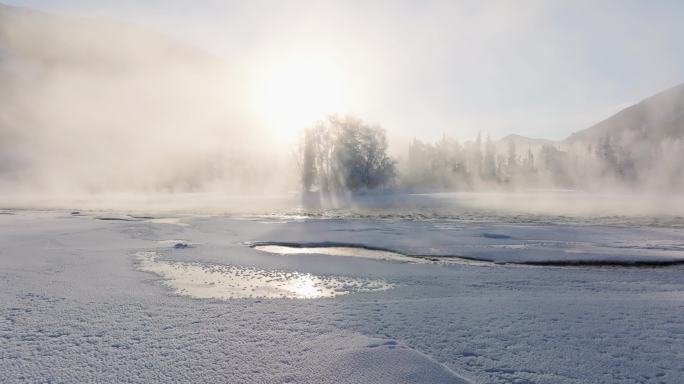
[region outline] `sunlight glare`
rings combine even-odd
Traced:
[[[325,295],[320,288],[318,288],[316,283],[320,283],[319,281],[309,274],[304,274],[296,278],[291,280],[286,289],[291,292],[297,297],[304,298],[315,298],[322,297]]]
[[[258,72],[255,84],[253,106],[260,119],[267,125],[275,136],[280,139],[295,139],[298,131],[312,124],[330,113],[342,113],[346,112],[345,99],[345,90],[341,72],[334,63],[314,59],[293,61],[272,66]]]

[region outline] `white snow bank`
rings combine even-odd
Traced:
[[[369,338],[358,334],[343,332],[337,332],[332,334],[322,335],[304,344],[305,348],[315,357],[308,368],[304,368],[302,375],[306,377],[307,381],[322,384],[328,383],[335,384],[347,384],[386,383],[390,384],[417,383],[438,383],[465,384],[470,382],[425,355],[406,346],[398,341],[390,339]]]
[[[409,257],[395,252],[348,246],[313,246],[309,247],[305,246],[293,246],[270,244],[264,245],[257,245],[253,248],[260,251],[284,255],[299,254],[314,254],[334,256],[356,257],[387,261],[408,262],[419,262],[421,259]]]
[[[187,218],[188,227],[137,221],[110,221],[62,212],[15,211],[15,215],[0,215],[0,367],[4,382],[192,383],[197,382],[273,383],[460,382],[452,370],[481,383],[597,384],[682,383],[684,347],[684,286],[681,267],[636,269],[435,266],[427,263],[393,263],[362,258],[319,255],[274,255],[246,247],[243,242],[258,239],[309,244],[326,239],[340,243],[373,245],[411,254],[450,255],[460,252],[505,258],[596,257],[587,245],[619,253],[632,250],[634,257],[647,258],[659,253],[677,256],[684,242],[682,230],[660,228],[536,225],[497,225],[442,221],[377,220],[310,220],[272,224],[222,217]],[[136,270],[134,253],[152,250],[173,265],[212,266],[241,266],[250,270],[296,271],[314,276],[342,276],[391,282],[395,289],[365,294],[351,294],[323,300],[196,300],[177,295],[154,281],[158,276]],[[195,245],[176,249],[177,242]]]
[[[291,244],[287,245],[275,244],[258,244],[253,246],[254,249],[264,252],[285,255],[325,255],[330,256],[353,257],[376,260],[385,261],[407,263],[433,263],[456,264],[487,266],[491,265],[491,262],[481,261],[459,257],[440,257],[427,255],[421,256],[409,256],[387,250],[373,249],[353,245],[331,246],[326,244],[318,245],[311,245]]]

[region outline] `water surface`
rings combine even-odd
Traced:
[[[159,260],[156,252],[141,252],[137,253],[138,270],[153,273],[163,278],[163,283],[179,295],[207,299],[271,298],[310,299],[332,297],[354,293],[390,290],[392,285],[382,280],[363,279],[339,276],[326,276],[292,271],[266,270],[243,266],[191,263]]]

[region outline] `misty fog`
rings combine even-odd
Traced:
[[[144,27],[101,19],[62,16],[0,5],[0,166],[0,194],[8,204],[55,206],[77,200],[86,205],[104,205],[104,195],[120,202],[107,204],[122,207],[149,195],[166,202],[169,196],[188,199],[191,193],[210,194],[203,204],[228,211],[247,205],[244,201],[229,203],[227,197],[281,196],[275,206],[298,204],[298,194],[304,191],[309,198],[332,185],[347,198],[334,204],[356,205],[354,194],[456,193],[489,192],[488,206],[503,208],[508,193],[548,195],[516,207],[530,211],[554,212],[554,208],[583,207],[569,211],[584,212],[604,205],[602,196],[618,193],[617,199],[637,199],[641,204],[615,204],[611,212],[663,213],[663,206],[677,205],[684,186],[684,89],[681,85],[625,110],[603,122],[559,141],[512,135],[493,139],[485,129],[476,137],[458,139],[447,132],[436,142],[421,137],[421,127],[416,127],[411,140],[405,140],[382,121],[371,121],[381,134],[373,143],[360,141],[355,146],[383,144],[377,158],[393,167],[380,177],[359,164],[371,164],[371,160],[356,161],[354,156],[366,156],[332,144],[317,156],[318,175],[315,183],[301,143],[307,132],[331,118],[325,114],[289,133],[289,141],[264,124],[263,113],[249,105],[252,85],[244,67]],[[334,153],[345,162],[330,163],[323,172],[321,159]],[[363,116],[344,116],[365,125]],[[396,110],[393,120],[402,119],[403,110]],[[568,204],[570,193],[582,194]],[[599,203],[588,201],[593,193]],[[458,134],[459,126],[449,128]]]
[[[264,132],[245,111],[243,96],[246,90],[239,70],[210,54],[139,27],[106,21],[63,17],[1,6],[0,11],[0,80],[4,86],[0,89],[0,180],[4,193],[70,194],[107,193],[166,193],[201,191],[246,192],[276,185],[280,188],[288,184],[278,177],[287,164],[277,159],[290,156],[286,150],[276,150]]]
[[[684,373],[684,11],[684,2],[661,0],[379,0],[0,0],[0,383],[196,383],[407,384],[426,383],[681,384]]]

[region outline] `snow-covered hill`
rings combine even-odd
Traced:
[[[588,128],[572,134],[565,141],[570,144],[580,142],[597,142],[605,137],[623,138],[633,145],[645,145],[658,143],[664,140],[676,140],[684,137],[684,83],[649,97],[636,104],[622,110],[610,117]]]

